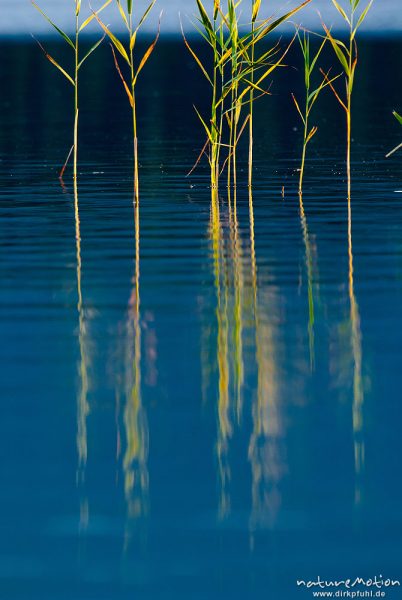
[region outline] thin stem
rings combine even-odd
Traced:
[[[213,91],[211,113],[211,131],[212,137],[211,160],[211,186],[214,190],[218,187],[219,169],[219,151],[218,147],[219,141],[217,131],[217,114],[216,103],[217,99],[218,71],[217,45],[216,40],[216,19],[214,20],[213,43],[214,63],[213,86]]]
[[[309,105],[308,99],[309,95],[309,87],[306,87],[306,104],[304,125],[304,129],[303,146],[301,164],[300,170],[299,185],[299,194],[302,194],[303,184],[305,165],[307,146],[308,131]]]
[[[78,129],[79,109],[78,90],[79,48],[79,15],[77,10],[76,13],[76,20],[75,43],[75,77],[74,81],[75,85],[74,102],[74,139],[73,176],[76,181],[77,175],[78,149]]]
[[[347,82],[347,108],[346,112],[347,116],[347,160],[348,200],[349,210],[350,212],[351,192],[351,141],[352,119],[351,109],[352,103],[352,84],[354,75],[353,62],[353,22],[354,12],[352,8],[350,23],[350,31],[349,54],[349,70]]]
[[[139,172],[138,149],[137,119],[135,88],[134,54],[134,52],[131,42],[130,45],[130,61],[131,83],[132,105],[132,115],[133,137],[133,146],[134,168],[134,191],[136,204],[138,203],[139,197]],[[132,15],[130,13],[129,17],[130,43],[133,35]]]
[[[253,114],[254,94],[254,90],[251,86],[250,95],[249,122],[249,144],[248,167],[248,185],[251,189],[252,186],[253,174]],[[254,72],[255,50],[255,24],[253,20],[252,25],[252,29],[251,31],[252,35],[251,58],[252,66],[250,79],[252,84],[254,83]]]

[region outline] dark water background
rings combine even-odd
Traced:
[[[296,578],[401,577],[401,514],[402,246],[402,158],[383,159],[386,152],[400,141],[400,131],[390,112],[402,104],[401,43],[362,40],[359,73],[356,83],[353,158],[352,238],[348,238],[344,158],[344,116],[329,93],[317,108],[315,120],[321,131],[310,147],[302,219],[296,190],[301,131],[289,92],[300,90],[301,72],[291,68],[277,75],[271,97],[259,104],[256,116],[255,183],[251,224],[247,190],[240,184],[237,215],[230,211],[223,190],[218,219],[212,210],[206,165],[189,178],[185,177],[204,141],[192,104],[207,108],[206,87],[180,42],[163,41],[142,77],[139,95],[141,172],[140,226],[136,244],[132,200],[130,116],[107,46],[87,65],[82,81],[78,212],[69,173],[62,189],[56,174],[71,144],[71,90],[32,44],[2,43],[0,68],[1,390],[0,444],[2,472],[0,559],[0,585],[4,599],[27,599],[240,598],[298,599],[312,595],[296,587]],[[64,49],[50,44],[53,54],[63,58]],[[399,589],[387,595],[398,599]]]

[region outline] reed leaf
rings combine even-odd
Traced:
[[[152,9],[156,2],[156,0],[153,0],[147,8],[140,20],[136,29],[137,32],[141,27],[148,17]]]
[[[37,43],[43,52],[45,56],[53,66],[55,66],[64,76],[75,88],[75,81],[63,67],[49,54],[38,40],[36,40]]]
[[[402,125],[402,116],[400,115],[395,111],[393,111],[393,114],[394,116],[401,125]]]
[[[264,30],[264,37],[280,26],[280,25],[286,21],[312,1],[313,0],[305,0],[304,2],[287,13],[278,18],[268,25]]]
[[[157,43],[160,35],[160,19],[159,21],[158,30],[155,38],[151,44],[146,51],[140,62],[138,67],[134,78],[133,83],[135,85],[138,77],[140,73],[149,59],[156,46]]]
[[[84,56],[80,61],[78,64],[78,69],[80,69],[83,64],[94,51],[98,48],[105,38],[105,34],[90,48],[90,49]]]
[[[35,8],[46,20],[73,49],[74,51],[75,49],[75,45],[69,36],[54,23],[41,9],[33,0],[31,0],[32,4]]]
[[[134,99],[129,87],[121,71],[114,49],[113,44],[110,44],[113,56],[116,69],[119,76],[121,80],[129,100],[131,107],[135,106],[134,105]]]
[[[261,0],[255,0],[253,4],[252,11],[252,23],[255,23],[258,17],[261,6]]]
[[[105,33],[109,38],[116,49],[126,61],[129,66],[130,64],[130,60],[128,55],[123,45],[120,41],[101,20],[95,12],[94,15],[99,24]]]
[[[127,29],[129,29],[130,28],[129,23],[129,21],[125,12],[121,4],[121,0],[117,0],[117,4],[120,15]]]
[[[86,19],[83,22],[79,28],[79,32],[83,31],[95,18],[95,14],[100,14],[107,6],[111,4],[112,0],[107,0],[98,10],[93,13]]]

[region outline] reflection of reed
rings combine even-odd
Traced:
[[[314,370],[315,360],[315,342],[314,333],[315,313],[314,306],[313,283],[313,265],[311,247],[306,217],[304,209],[302,193],[300,191],[299,196],[299,205],[301,225],[305,250],[305,258],[307,274],[308,294],[309,321],[308,324],[309,347],[310,357],[310,367],[312,371]]]
[[[250,252],[253,299],[253,310],[255,334],[255,354],[257,370],[257,392],[252,411],[253,428],[249,445],[249,459],[251,464],[252,484],[252,509],[250,525],[252,531],[259,522],[275,515],[277,509],[280,502],[279,483],[285,471],[284,461],[280,441],[282,437],[282,426],[280,410],[278,403],[278,379],[274,338],[271,325],[268,319],[261,318],[259,300],[255,243],[253,197],[250,189],[249,194],[250,243]],[[272,309],[273,305],[272,298],[269,298],[267,303]]]
[[[135,266],[134,285],[129,307],[127,328],[126,371],[126,403],[124,413],[124,423],[126,438],[126,448],[123,460],[125,494],[130,517],[137,517],[147,512],[148,472],[147,468],[148,446],[148,428],[146,416],[141,397],[141,334],[140,311],[140,240],[139,203],[136,197],[134,203],[135,257]]]
[[[234,296],[233,319],[234,323],[233,332],[233,341],[234,351],[233,355],[234,391],[236,403],[236,410],[238,422],[240,422],[242,407],[242,391],[244,380],[243,349],[243,306],[244,284],[243,278],[242,251],[237,214],[237,206],[236,189],[234,189],[234,202],[233,209],[229,206],[230,236],[230,256],[232,260],[233,268],[233,288]]]
[[[77,476],[77,484],[83,484],[85,477],[85,471],[88,454],[87,429],[87,418],[89,413],[88,390],[89,386],[88,377],[88,359],[86,345],[86,322],[82,292],[82,273],[81,240],[79,209],[77,180],[74,178],[74,208],[75,222],[76,256],[77,292],[77,307],[79,326],[79,349],[80,353],[79,366],[80,389],[77,402],[77,451],[78,455]],[[83,499],[81,503],[80,518],[80,528],[84,528],[88,525],[89,511],[87,499]]]
[[[210,229],[212,242],[215,286],[217,301],[217,307],[216,311],[218,332],[217,337],[218,392],[218,433],[217,450],[221,491],[220,506],[221,515],[226,515],[230,508],[230,497],[227,489],[230,478],[230,469],[227,455],[228,451],[229,440],[232,434],[232,425],[230,413],[229,374],[229,351],[228,296],[227,280],[225,270],[225,256],[220,215],[219,199],[217,191],[213,189],[211,203],[211,225]]]
[[[355,496],[355,500],[358,504],[361,498],[361,477],[364,467],[364,455],[365,451],[364,442],[362,434],[363,428],[363,417],[364,395],[362,375],[362,339],[359,308],[356,299],[354,289],[354,268],[353,255],[352,232],[352,216],[350,195],[348,201],[348,247],[349,269],[349,288],[350,310],[351,338],[351,343],[353,359],[353,421],[355,474],[356,478]]]
[[[233,474],[230,458],[230,445],[237,428],[242,426],[242,412],[251,405],[244,405],[243,399],[245,376],[244,351],[244,337],[251,335],[255,349],[255,362],[257,370],[256,394],[251,407],[252,429],[248,450],[252,476],[252,523],[264,518],[276,508],[279,502],[278,485],[284,471],[281,446],[282,427],[278,403],[278,382],[274,338],[270,321],[263,315],[258,303],[257,267],[254,232],[254,216],[251,192],[249,205],[250,217],[250,244],[244,245],[241,240],[236,201],[227,203],[228,227],[227,231],[217,193],[213,192],[211,205],[210,235],[212,250],[216,299],[216,321],[217,325],[216,358],[218,373],[217,415],[218,419],[217,452],[220,487],[220,515],[225,516],[230,512],[231,498],[229,486]],[[272,298],[266,295],[263,304],[273,308]]]

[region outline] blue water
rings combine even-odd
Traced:
[[[70,92],[31,46],[1,46],[9,61],[1,67],[0,211],[1,243],[1,408],[0,429],[2,472],[0,559],[0,589],[3,598],[23,600],[266,598],[274,600],[312,597],[311,592],[297,588],[296,579],[375,577],[401,578],[402,486],[400,478],[402,353],[402,193],[402,156],[384,161],[385,152],[398,143],[400,131],[389,115],[398,100],[402,77],[396,69],[400,44],[367,43],[356,89],[351,236],[345,194],[343,117],[328,94],[316,116],[321,131],[308,160],[302,213],[296,193],[300,135],[288,88],[290,73],[279,79],[274,96],[257,110],[255,184],[252,202],[241,184],[235,213],[222,188],[219,201],[212,199],[205,165],[189,178],[185,176],[199,152],[202,135],[191,106],[204,88],[181,45],[165,44],[144,78],[140,94],[141,184],[139,219],[135,220],[132,193],[129,114],[112,67],[100,52],[83,84],[80,168],[76,197],[69,174],[62,188],[56,175],[70,144]],[[381,95],[373,77],[376,56],[387,56]],[[187,87],[179,87],[180,68],[186,68]],[[387,592],[388,598],[399,598],[397,589]]]

